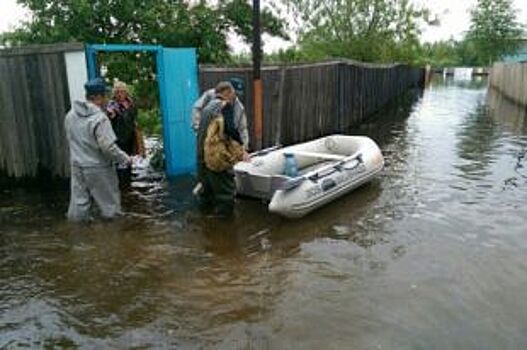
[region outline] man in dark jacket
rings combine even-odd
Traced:
[[[122,213],[121,208],[120,195],[114,163],[128,164],[131,162],[130,157],[117,146],[115,136],[110,121],[103,110],[107,101],[106,94],[106,85],[102,79],[98,78],[90,80],[84,85],[86,93],[86,101],[74,101],[73,106],[66,116],[65,121],[65,128],[70,150],[71,176],[71,195],[67,217],[74,222],[89,219],[89,215],[92,199],[97,203],[103,217],[112,218]]]
[[[249,149],[249,135],[247,123],[247,119],[245,109],[240,99],[244,92],[243,81],[239,78],[232,78],[228,81],[234,89],[236,95],[233,102],[231,105],[233,116],[233,124],[240,136],[243,145],[246,150]],[[194,104],[192,110],[192,127],[194,131],[198,131],[200,122],[204,108],[217,96],[216,88],[211,88],[213,89],[206,90]]]

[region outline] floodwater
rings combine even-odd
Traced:
[[[487,88],[485,81],[435,80],[423,93],[402,99],[353,133],[370,135],[380,144],[387,167],[378,179],[303,219],[292,222],[267,213],[263,202],[240,198],[235,219],[227,222],[201,216],[192,200],[190,180],[166,181],[140,181],[123,196],[128,216],[120,221],[73,225],[63,220],[69,194],[63,189],[2,191],[0,199],[0,348],[26,348],[249,349],[527,349],[527,181],[527,114]]]

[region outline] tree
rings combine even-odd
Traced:
[[[466,40],[457,41],[452,38],[446,41],[440,41],[432,43],[425,43],[422,45],[422,49],[418,63],[421,65],[429,64],[433,67],[437,67],[441,68],[459,66],[474,66],[477,59],[472,43]]]
[[[233,30],[243,38],[246,43],[252,43],[252,6],[245,0],[220,0],[219,5],[221,14],[222,12]],[[276,11],[272,11],[268,8],[263,8],[261,11],[261,24],[264,31],[265,32],[273,36],[280,37],[284,39],[289,39],[287,31],[286,21],[282,19],[280,13],[276,13]]]
[[[411,62],[415,60],[419,52],[419,21],[428,19],[428,11],[424,9],[418,9],[408,0],[287,0],[300,23],[299,39],[300,49],[308,56],[316,59],[330,57],[346,57],[366,61],[374,61],[383,62],[396,61]]]
[[[427,43],[423,44],[422,49],[422,54],[423,60],[422,64],[429,64],[433,67],[443,67],[454,66],[459,65],[459,59],[456,50],[456,42],[452,39],[448,40],[431,43]]]
[[[478,57],[477,62],[482,65],[489,65],[503,57],[504,55],[515,52],[519,47],[522,34],[522,26],[518,23],[515,9],[513,8],[511,0],[478,0],[476,7],[471,10],[471,26],[466,38],[473,45]]]
[[[94,43],[135,43],[158,44],[177,47],[184,46],[198,47],[199,62],[214,63],[229,62],[230,56],[226,35],[232,30],[239,33],[246,42],[251,42],[251,5],[245,0],[220,0],[218,6],[211,6],[204,0],[192,4],[188,1],[179,0],[19,0],[17,1],[31,11],[32,19],[13,32],[5,34],[0,38],[4,44],[13,45],[31,43],[49,43],[75,41]],[[273,36],[287,37],[283,22],[268,10],[263,10],[262,15],[262,30]]]

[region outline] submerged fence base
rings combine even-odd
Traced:
[[[522,106],[527,106],[527,63],[497,63],[493,65],[490,75],[489,85],[497,90],[512,101]]]
[[[331,62],[293,66],[265,67],[262,72],[263,88],[263,148],[279,143],[288,144],[304,141],[333,133],[344,132],[378,110],[389,101],[409,89],[424,86],[425,70],[402,65],[374,65],[348,61]],[[253,131],[253,94],[251,84],[252,72],[250,68],[235,68],[201,67],[200,72],[201,91],[209,89],[219,81],[234,77],[238,77],[244,80],[247,91],[242,99],[246,108],[250,130]],[[253,132],[250,139],[254,140]],[[254,142],[250,147],[255,148]]]

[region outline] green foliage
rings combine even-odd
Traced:
[[[513,8],[511,0],[478,0],[476,7],[471,12],[471,25],[466,40],[471,43],[477,55],[477,63],[481,65],[489,65],[498,60],[506,54],[513,53],[519,48],[523,27],[518,23],[517,16],[517,11]]]
[[[457,43],[453,40],[446,41],[442,41],[434,43],[425,43],[422,48],[423,52],[422,60],[424,64],[429,64],[433,67],[444,67],[455,66],[459,65],[459,58],[456,51],[456,45]]]
[[[2,43],[12,45],[31,43],[48,43],[78,41],[90,43],[135,43],[160,44],[171,47],[189,46],[198,48],[199,60],[205,63],[228,63],[230,59],[226,37],[230,29],[241,34],[248,43],[251,37],[251,7],[244,0],[222,0],[218,6],[212,6],[203,0],[193,4],[187,1],[179,0],[20,0],[17,1],[32,12],[32,20],[23,24],[16,30],[1,37]],[[267,10],[262,10],[262,30],[271,35],[287,38],[284,22]]]
[[[458,66],[481,66],[477,51],[475,47],[473,42],[469,40],[464,39],[456,43],[456,52],[458,59]]]
[[[511,0],[479,0],[478,5],[472,12],[472,24],[468,35],[460,41],[450,40],[433,43],[422,43],[418,42],[419,24],[427,23],[431,25],[439,25],[439,18],[431,18],[428,10],[415,8],[409,0],[287,0],[302,23],[299,32],[299,46],[278,52],[266,57],[268,63],[285,62],[308,62],[326,59],[343,57],[369,62],[400,62],[422,66],[428,64],[437,67],[487,65],[506,54],[514,52],[520,43],[521,30],[511,5]]]
[[[153,108],[149,109],[139,109],[138,113],[137,122],[139,126],[145,135],[149,135],[150,136],[154,135],[158,136],[162,136],[162,123],[161,114],[159,108]]]
[[[252,5],[246,0],[220,0],[219,10],[224,14],[227,21],[237,34],[239,34],[247,44],[252,42]],[[267,8],[261,8],[261,19],[262,31],[274,36],[288,39],[289,37],[286,30],[285,21],[277,16]]]
[[[316,59],[309,57],[308,53],[304,50],[301,50],[295,47],[293,47],[286,49],[282,49],[272,54],[265,56],[265,63],[302,63],[315,61]]]
[[[427,9],[416,7],[412,0],[277,0],[270,0],[276,5],[262,8],[262,32],[287,39],[291,20],[283,20],[279,9],[287,8],[298,25],[298,45],[264,57],[265,63],[284,63],[309,62],[334,58],[348,58],[369,62],[399,62],[420,65],[430,64],[435,67],[486,65],[515,50],[519,45],[522,32],[510,0],[478,0],[477,5],[471,12],[472,22],[466,38],[460,41],[449,40],[431,44],[419,42],[420,24],[437,24],[438,18],[432,19]],[[248,0],[219,0],[215,6],[206,1],[160,0],[17,0],[32,12],[32,19],[14,31],[0,35],[0,44],[8,45],[78,41],[92,43],[136,43],[159,44],[172,47],[189,46],[197,47],[200,63],[250,65],[251,55],[232,56],[229,52],[226,35],[231,32],[237,33],[248,44],[252,39],[252,8]],[[137,102],[140,108],[153,111],[144,115],[155,114],[159,99],[155,74],[155,58],[149,53],[114,53],[98,55],[99,65],[106,68],[108,81],[117,78],[132,84],[136,91]],[[145,116],[141,118],[149,130],[157,132],[150,119]]]
[[[450,40],[433,43],[426,43],[422,45],[421,52],[419,61],[420,65],[430,64],[433,67],[443,67],[466,66],[475,66],[476,64],[477,57],[472,43],[465,40],[457,41],[450,39]]]
[[[418,9],[407,0],[349,0],[345,1],[337,0],[288,0],[296,15],[305,24],[300,31],[300,56],[309,60],[325,59],[335,57],[345,57],[370,62],[415,62],[419,56],[420,47],[418,39],[420,21],[426,21],[428,14],[427,9]],[[284,55],[291,55],[294,59],[298,58],[298,53],[290,51]]]
[[[159,98],[157,81],[155,75],[155,56],[151,53],[142,52],[138,53],[128,52],[118,52],[106,53],[102,52],[97,55],[98,64],[108,82],[112,82],[116,79],[123,81],[129,84],[133,88],[136,103],[139,108],[147,109],[152,108],[158,105]]]

